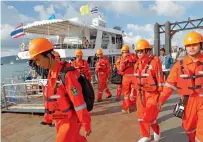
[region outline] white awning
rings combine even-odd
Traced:
[[[87,25],[78,23],[68,20],[54,19],[56,20],[48,20],[36,21],[25,26],[24,27],[24,32],[27,33],[36,34],[40,34],[52,36],[61,35],[68,35],[68,32],[71,32],[71,29],[82,28],[89,27],[87,28],[93,29],[92,27]]]
[[[25,33],[34,34],[40,34],[44,35],[53,36],[62,35],[71,36],[71,33],[73,33],[77,30],[79,30],[82,28],[96,29],[111,33],[122,35],[124,36],[125,35],[121,31],[109,28],[99,27],[100,26],[87,25],[80,23],[79,23],[69,20],[56,19],[54,20],[48,20],[36,21],[25,26],[24,27],[24,31]]]

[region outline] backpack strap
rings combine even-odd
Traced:
[[[68,67],[66,67],[67,63],[66,61],[65,61],[59,73],[60,75],[59,76],[59,80],[61,80],[64,86],[65,84],[65,79],[66,73],[70,71],[77,70],[76,68],[72,66]],[[73,105],[71,101],[70,100],[71,104],[70,110],[71,109],[73,108]],[[55,88],[57,89],[58,85],[57,84]],[[64,94],[66,95],[67,98],[68,96],[68,94]]]
[[[77,70],[75,67],[71,66],[67,68],[65,67],[67,66],[64,66],[63,64],[63,66],[60,72],[60,77],[62,78],[60,78],[63,84],[65,84],[65,77],[66,73],[70,71]],[[65,64],[66,65],[67,63]]]

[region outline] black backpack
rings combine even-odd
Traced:
[[[82,93],[87,106],[87,110],[90,111],[93,109],[95,98],[94,90],[90,82],[88,82],[90,81],[86,79],[84,75],[81,74],[79,78],[78,77],[78,82],[79,82],[82,88]],[[64,85],[65,83],[65,76],[68,71],[78,70],[76,68],[72,66],[68,67],[65,67],[67,63],[65,62],[60,72],[62,82],[63,82]]]
[[[117,69],[113,69],[111,76],[111,83],[114,84],[122,84],[122,76],[119,74],[118,73]]]

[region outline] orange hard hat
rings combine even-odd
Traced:
[[[193,31],[191,32],[190,32],[185,36],[184,40],[184,44],[185,46],[198,43],[203,42],[203,37],[200,33]]]
[[[60,54],[58,52],[54,51],[54,56],[56,57],[60,57]]]
[[[144,39],[141,39],[141,41],[140,39],[136,45],[135,50],[139,50],[150,49],[152,48],[148,41]]]
[[[78,49],[75,51],[75,55],[78,56],[83,56],[83,54],[82,50]]]
[[[129,52],[129,46],[127,45],[123,45],[121,51],[122,52]]]
[[[31,59],[38,55],[42,53],[53,49],[53,44],[48,39],[44,38],[36,38],[32,40],[31,40],[29,44],[29,49],[30,59]]]
[[[98,55],[103,54],[103,53],[102,49],[97,49],[96,54]]]

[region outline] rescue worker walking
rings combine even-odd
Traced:
[[[98,58],[97,62],[96,60],[95,69],[96,73],[97,71],[98,79],[99,81],[98,86],[97,101],[100,102],[102,101],[102,97],[103,91],[107,94],[107,98],[111,98],[112,96],[112,95],[107,86],[107,80],[109,79],[111,70],[110,67],[109,60],[104,55],[103,57],[103,53],[102,49],[98,49],[96,52],[96,54]]]
[[[157,62],[153,58],[153,56],[150,56],[150,57],[146,54],[145,49],[151,48],[151,45],[146,40],[142,39],[141,38],[136,45],[135,50],[137,54],[138,58],[138,60],[136,63],[134,67],[134,74],[136,77],[135,85],[137,92],[137,103],[136,101],[137,107],[137,115],[139,123],[140,129],[140,134],[142,138],[138,141],[141,142],[147,142],[151,140],[150,135],[150,127],[153,129],[154,133],[154,140],[157,141],[160,139],[160,129],[158,124],[156,120],[158,116],[158,112],[157,105],[159,94],[158,88],[163,82],[163,77],[162,75],[162,80],[158,80],[160,79]]]
[[[161,61],[160,60],[158,56],[152,54],[152,46],[148,46],[145,48],[145,52],[148,57],[149,55],[149,58],[153,58],[153,61],[154,59],[156,63],[158,68],[158,74],[159,74],[158,78],[159,82],[164,82],[163,74]],[[158,89],[159,92],[161,92],[163,88],[163,86],[159,86]],[[146,41],[147,42],[144,38],[143,41]]]
[[[124,96],[123,104],[122,106],[122,110],[120,110],[124,113],[130,113],[131,111],[131,104],[130,99],[131,89],[132,89],[135,78],[133,72],[134,74],[134,65],[136,61],[135,60],[131,53],[130,54],[128,45],[123,45],[122,50],[121,48],[122,57],[120,61],[119,70],[123,75],[122,82],[122,92]]]
[[[49,114],[45,113],[44,116],[44,122],[43,120],[40,124],[44,125],[55,126],[51,123],[53,122],[52,118],[51,120]],[[60,54],[58,52],[54,51],[54,57],[56,61],[60,62],[61,58],[60,60]],[[43,91],[42,89],[45,98],[49,97],[46,95],[49,95],[45,93],[47,93],[47,86],[46,85],[42,87]],[[48,104],[50,104],[46,101],[44,102],[45,108],[46,111],[48,108]]]
[[[44,112],[49,114],[50,118],[56,121],[56,132],[57,130],[56,142],[85,142],[87,141],[85,137],[80,135],[80,126],[84,130],[85,136],[89,136],[91,132],[91,119],[86,107],[86,104],[83,97],[81,85],[78,81],[80,74],[77,70],[73,70],[66,73],[65,80],[66,84],[62,83],[60,73],[60,71],[67,67],[71,66],[70,64],[64,61],[60,62],[55,60],[53,50],[53,45],[48,39],[44,38],[35,38],[30,42],[29,46],[29,50],[30,58],[35,61],[37,65],[45,69],[49,69],[48,79],[47,92],[47,97],[45,100],[48,104],[48,109]]]
[[[75,51],[76,58],[77,59],[73,61],[71,65],[75,67],[81,74],[85,75],[85,76],[87,79],[88,80],[91,82],[91,74],[89,66],[86,60],[82,59],[83,54],[82,50],[78,49]]]
[[[172,68],[165,84],[164,85],[163,91],[160,96],[159,100],[158,107],[161,111],[161,107],[171,94],[172,94],[173,90],[177,90],[176,91],[181,97],[180,106],[177,106],[175,113],[174,111],[174,115],[182,119],[182,125],[185,130],[190,142],[203,142],[203,54],[200,53],[203,46],[203,37],[200,33],[192,31],[187,34],[184,39],[184,43],[186,51],[188,55],[181,60],[176,62]]]

